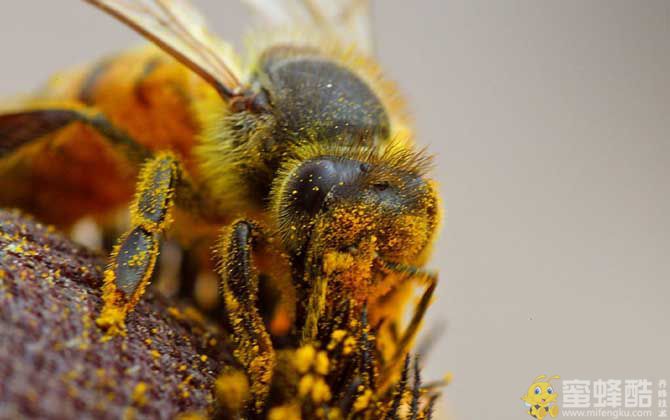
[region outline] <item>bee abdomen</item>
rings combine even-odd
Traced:
[[[79,92],[78,99],[83,103],[90,106],[94,104],[95,100],[94,96],[100,80],[109,69],[113,63],[113,59],[104,59],[95,64],[87,73],[84,78]]]

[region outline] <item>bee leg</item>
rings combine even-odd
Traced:
[[[417,305],[415,306],[413,315],[409,324],[399,338],[397,342],[396,348],[388,363],[389,368],[386,369],[386,373],[380,382],[386,385],[391,376],[391,373],[395,371],[395,368],[406,355],[417,334],[424,317],[430,304],[438,282],[438,279],[436,274],[417,267],[398,265],[394,265],[386,263],[385,268],[396,273],[408,275],[408,280],[416,279],[426,282],[427,286]]]
[[[411,400],[410,407],[411,420],[417,420],[419,413],[419,405],[421,397],[421,380],[419,362],[419,356],[417,355],[414,360],[414,381],[412,389],[412,396]]]
[[[408,326],[400,338],[396,352],[398,353],[397,358],[400,360],[416,336],[422,321],[430,304],[437,285],[437,276],[431,275],[428,279],[428,285],[419,302],[414,309],[414,313]]]
[[[396,383],[395,388],[393,392],[393,396],[392,403],[390,410],[386,414],[385,419],[390,419],[395,420],[400,418],[399,413],[400,407],[406,391],[409,379],[410,363],[410,357],[408,353],[405,357],[404,364],[399,382]]]
[[[275,363],[275,355],[271,340],[257,306],[259,286],[259,275],[252,260],[252,249],[262,237],[260,229],[251,222],[241,220],[234,223],[225,230],[219,248],[221,263],[218,269],[221,280],[220,289],[230,324],[233,328],[234,340],[236,347],[235,356],[245,368],[251,384],[251,392],[256,405],[251,408],[258,412],[262,410],[264,402],[269,392],[269,388]]]
[[[174,203],[175,187],[184,174],[176,157],[168,152],[163,152],[148,161],[141,170],[136,193],[131,209],[131,227],[119,239],[112,252],[109,265],[104,274],[103,295],[104,306],[96,322],[101,327],[107,330],[107,338],[118,334],[125,335],[125,318],[127,313],[131,311],[140,299],[153,273],[159,250],[160,235],[168,228],[172,221],[171,213]]]

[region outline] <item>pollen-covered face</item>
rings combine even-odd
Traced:
[[[388,155],[382,159],[366,159],[362,157],[321,156],[304,161],[294,169],[283,186],[281,198],[277,207],[280,233],[288,249],[297,254],[312,254],[313,259],[321,259],[324,275],[334,275],[349,285],[364,299],[377,292],[362,285],[374,282],[375,268],[388,263],[419,265],[434,236],[438,220],[438,212],[435,188],[432,182],[423,176],[422,168],[425,162],[418,161],[419,157],[407,153],[403,155]]]
[[[552,402],[556,401],[558,394],[554,390],[551,384],[547,382],[536,382],[530,386],[527,393],[523,398],[528,404],[544,406]]]

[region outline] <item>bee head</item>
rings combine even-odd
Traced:
[[[349,254],[355,258],[366,258],[370,261],[378,257],[388,261],[414,263],[431,241],[438,222],[438,206],[434,183],[424,176],[429,159],[421,153],[415,153],[403,148],[390,148],[380,154],[365,152],[324,153],[294,162],[284,173],[282,183],[276,189],[274,208],[279,224],[278,228],[285,245],[291,252],[300,253],[307,247],[318,249],[318,253],[325,256],[330,252]]]

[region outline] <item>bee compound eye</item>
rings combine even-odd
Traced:
[[[325,157],[305,162],[294,172],[287,186],[286,191],[292,207],[308,214],[313,215],[323,208],[328,194],[336,188],[352,183],[361,173],[360,163],[355,161],[345,159]]]

